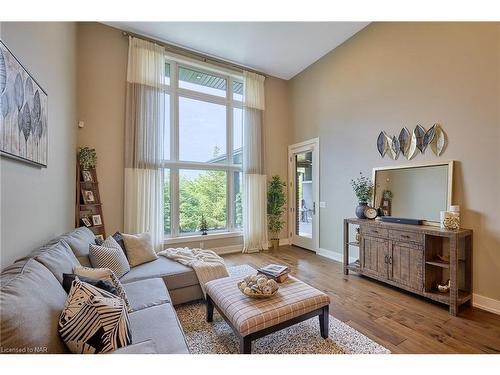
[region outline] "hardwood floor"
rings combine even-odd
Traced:
[[[271,251],[254,254],[229,254],[224,256],[227,265],[249,264],[256,267],[271,263],[285,264],[290,267],[292,274],[303,281],[325,292],[331,297],[330,314],[354,328],[395,353],[500,353],[500,316],[472,307],[462,307],[457,317],[449,316],[447,307],[375,281],[352,273],[344,281],[341,263],[317,255],[312,252],[293,246],[282,246],[276,252]]]

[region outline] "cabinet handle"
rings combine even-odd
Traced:
[[[401,235],[402,238],[410,238],[410,236],[408,235]]]
[[[391,264],[392,266],[392,257],[391,255],[388,259],[390,265]]]
[[[373,233],[379,233],[378,230],[372,230]]]
[[[384,261],[387,265],[388,261],[388,257],[389,256],[385,255],[384,260]]]

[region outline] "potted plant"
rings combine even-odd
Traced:
[[[285,209],[286,197],[285,189],[286,185],[278,175],[274,175],[269,183],[267,195],[267,205],[268,225],[268,229],[271,234],[271,242],[273,250],[277,250],[279,245],[279,233],[284,228],[285,222],[282,217]]]
[[[202,233],[202,235],[207,235],[208,227],[207,221],[206,220],[203,214],[202,213],[200,224],[200,230]]]
[[[358,200],[358,205],[355,211],[357,217],[361,219],[365,218],[364,212],[371,198],[373,190],[373,182],[368,178],[362,175],[360,171],[360,177],[351,180],[351,184]]]
[[[96,150],[85,146],[86,147],[83,147],[79,148],[78,154],[78,158],[80,166],[81,166],[82,170],[87,171],[95,167],[97,161]]]

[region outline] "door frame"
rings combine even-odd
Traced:
[[[320,141],[318,137],[294,144],[288,146],[288,211],[289,232],[288,235],[289,244],[294,244],[294,237],[299,237],[295,235],[295,214],[297,207],[296,208],[295,191],[295,170],[294,155],[301,152],[309,151],[313,151],[313,169],[312,173],[313,189],[313,201],[315,205],[315,212],[313,215],[313,231],[312,246],[311,250],[317,253],[319,250],[320,204],[319,206],[320,188],[319,170],[320,164]]]

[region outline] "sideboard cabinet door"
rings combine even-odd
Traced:
[[[413,245],[408,243],[392,243],[389,261],[389,276],[392,281],[406,286],[418,291],[423,291],[423,248],[417,245]]]
[[[362,268],[364,273],[371,274],[375,276],[386,278],[388,277],[388,263],[387,263],[389,248],[389,241],[385,239],[370,237],[363,237],[362,252],[361,250],[362,258]]]

